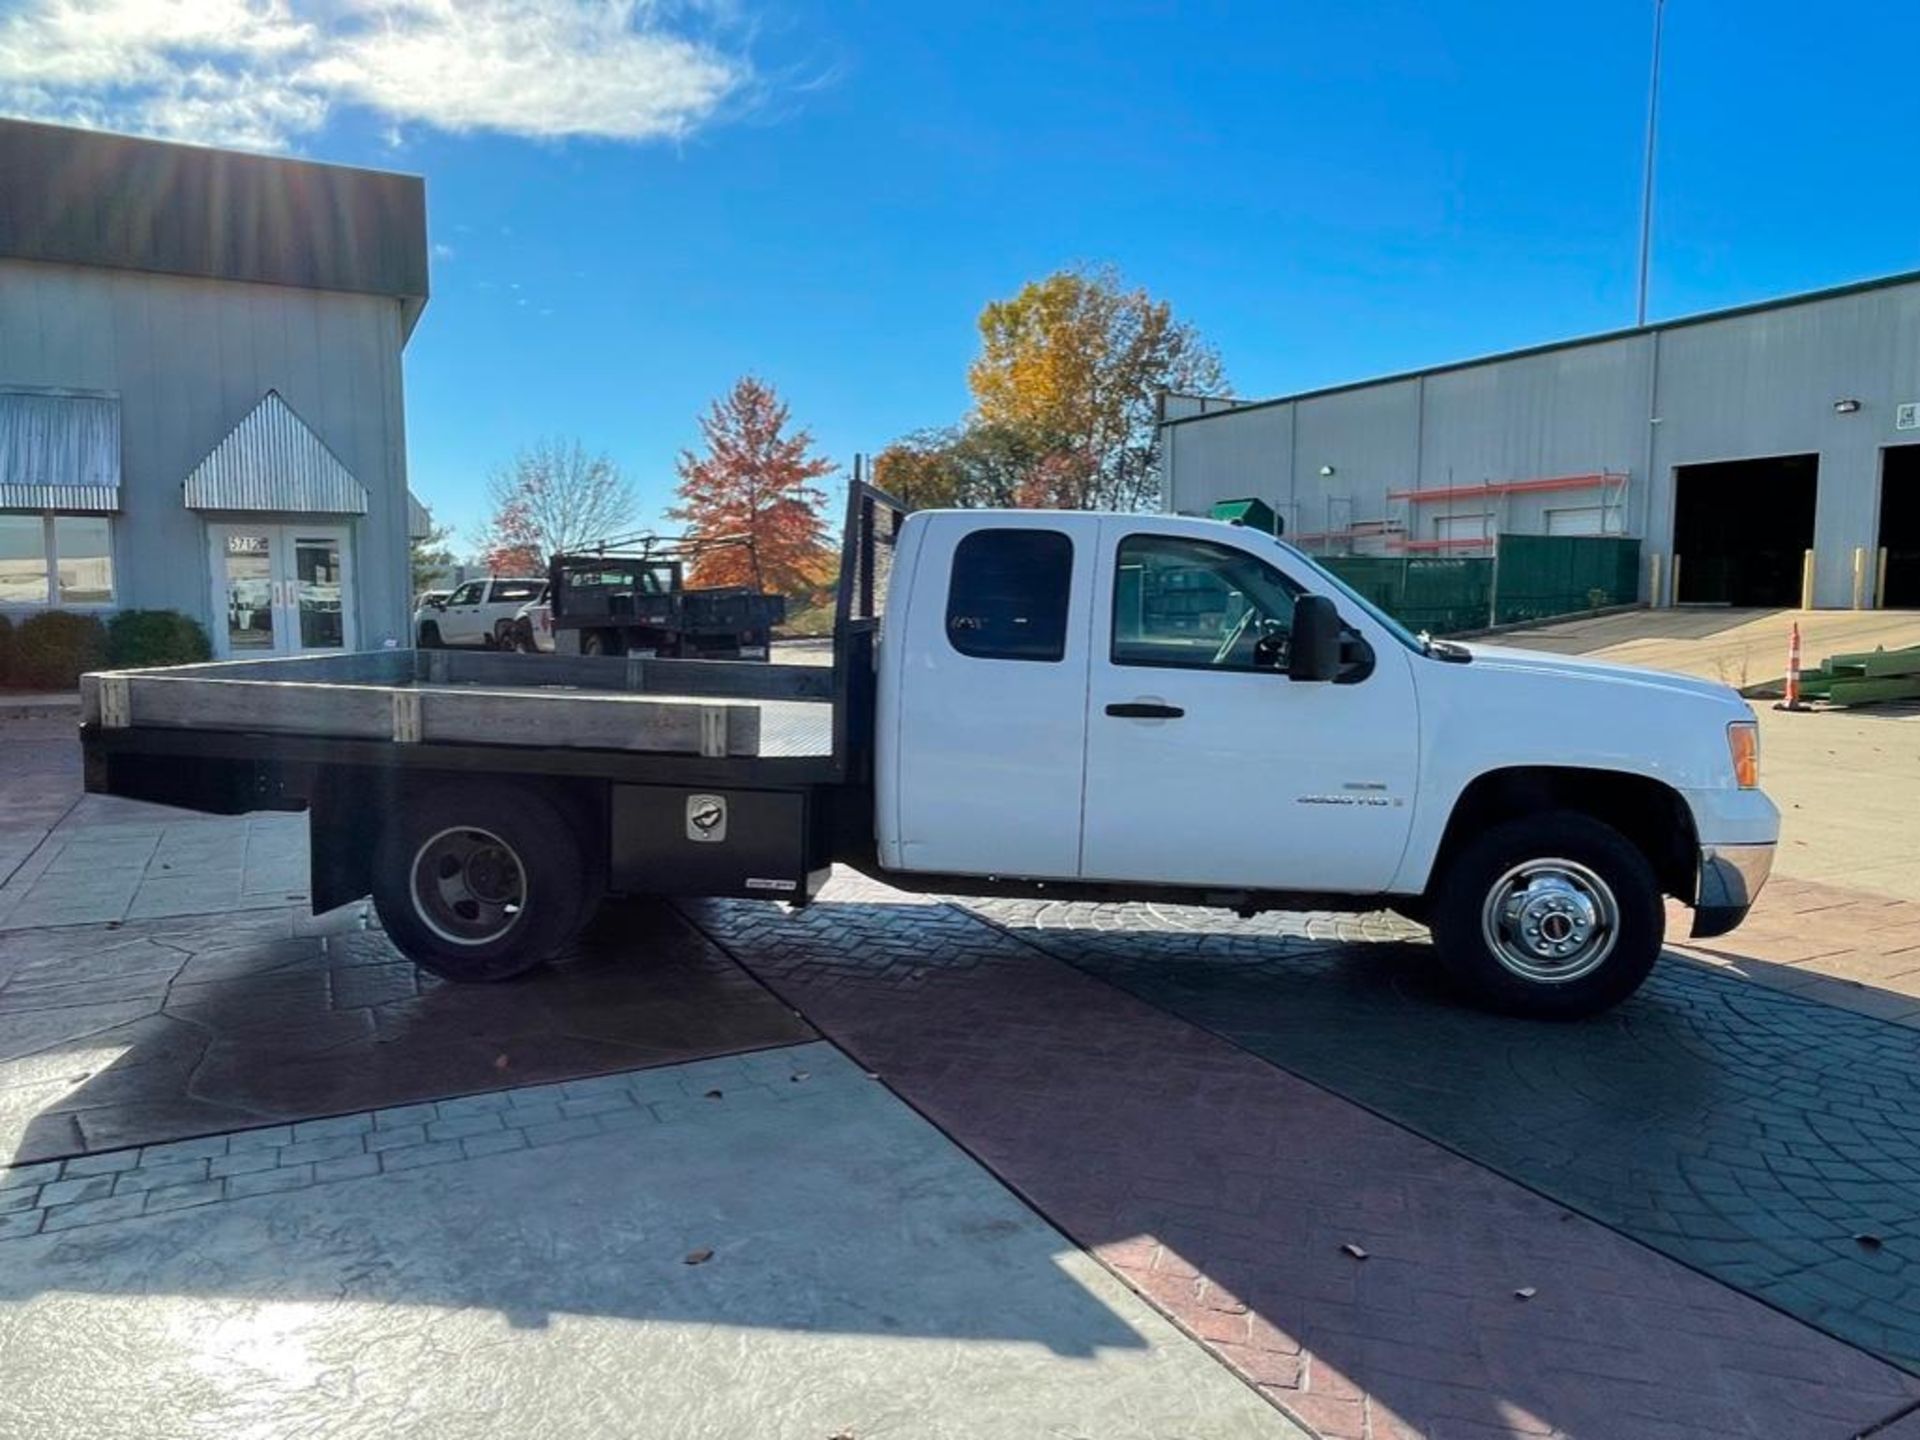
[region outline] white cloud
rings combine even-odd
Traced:
[[[684,136],[752,84],[751,65],[720,38],[728,10],[707,0],[672,7],[658,0],[31,0],[0,19],[0,111],[26,117],[122,129],[180,139],[274,150],[318,129],[338,107],[360,107],[393,126],[420,125],[455,132],[482,130],[545,138],[589,136],[630,142]]]

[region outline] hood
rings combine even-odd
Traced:
[[[1713,700],[1743,711],[1749,710],[1745,700],[1729,685],[1684,674],[1566,655],[1470,642],[1464,646],[1474,655],[1472,669],[1485,668],[1530,675],[1633,685]]]

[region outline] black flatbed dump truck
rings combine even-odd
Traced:
[[[717,548],[750,545],[747,539],[730,537],[713,540],[664,540],[651,534],[608,541],[583,550],[553,555],[549,568],[549,604],[557,654],[656,656],[661,658],[770,659],[771,630],[786,618],[786,599],[742,585],[686,588],[685,566],[700,555]]]
[[[874,643],[902,506],[859,483],[849,493],[832,666],[650,657],[413,650],[203,664],[83,676],[81,729],[87,790],[216,814],[304,810],[310,815],[312,907],[316,914],[370,895],[391,940],[421,966],[453,980],[499,980],[541,964],[564,947],[607,894],[738,896],[805,903],[838,859],[871,858]]]

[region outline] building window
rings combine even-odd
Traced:
[[[103,516],[0,513],[0,605],[46,606],[51,605],[83,607],[109,605],[115,600],[110,520]]]
[[[57,604],[78,606],[111,604],[114,597],[110,521],[102,516],[53,516],[52,520],[54,568],[57,588]]]
[[[23,604],[44,605],[48,600],[46,530],[44,518],[39,515],[0,514],[0,604]]]
[[[946,621],[948,638],[956,651],[975,658],[1053,662],[1064,659],[1073,559],[1073,541],[1061,531],[1038,529],[989,529],[973,532],[960,541],[953,558]]]

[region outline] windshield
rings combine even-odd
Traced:
[[[1307,568],[1315,579],[1324,584],[1326,588],[1350,600],[1407,648],[1421,654],[1429,653],[1428,644],[1339,577],[1293,546],[1275,538],[1272,543],[1289,557]]]

